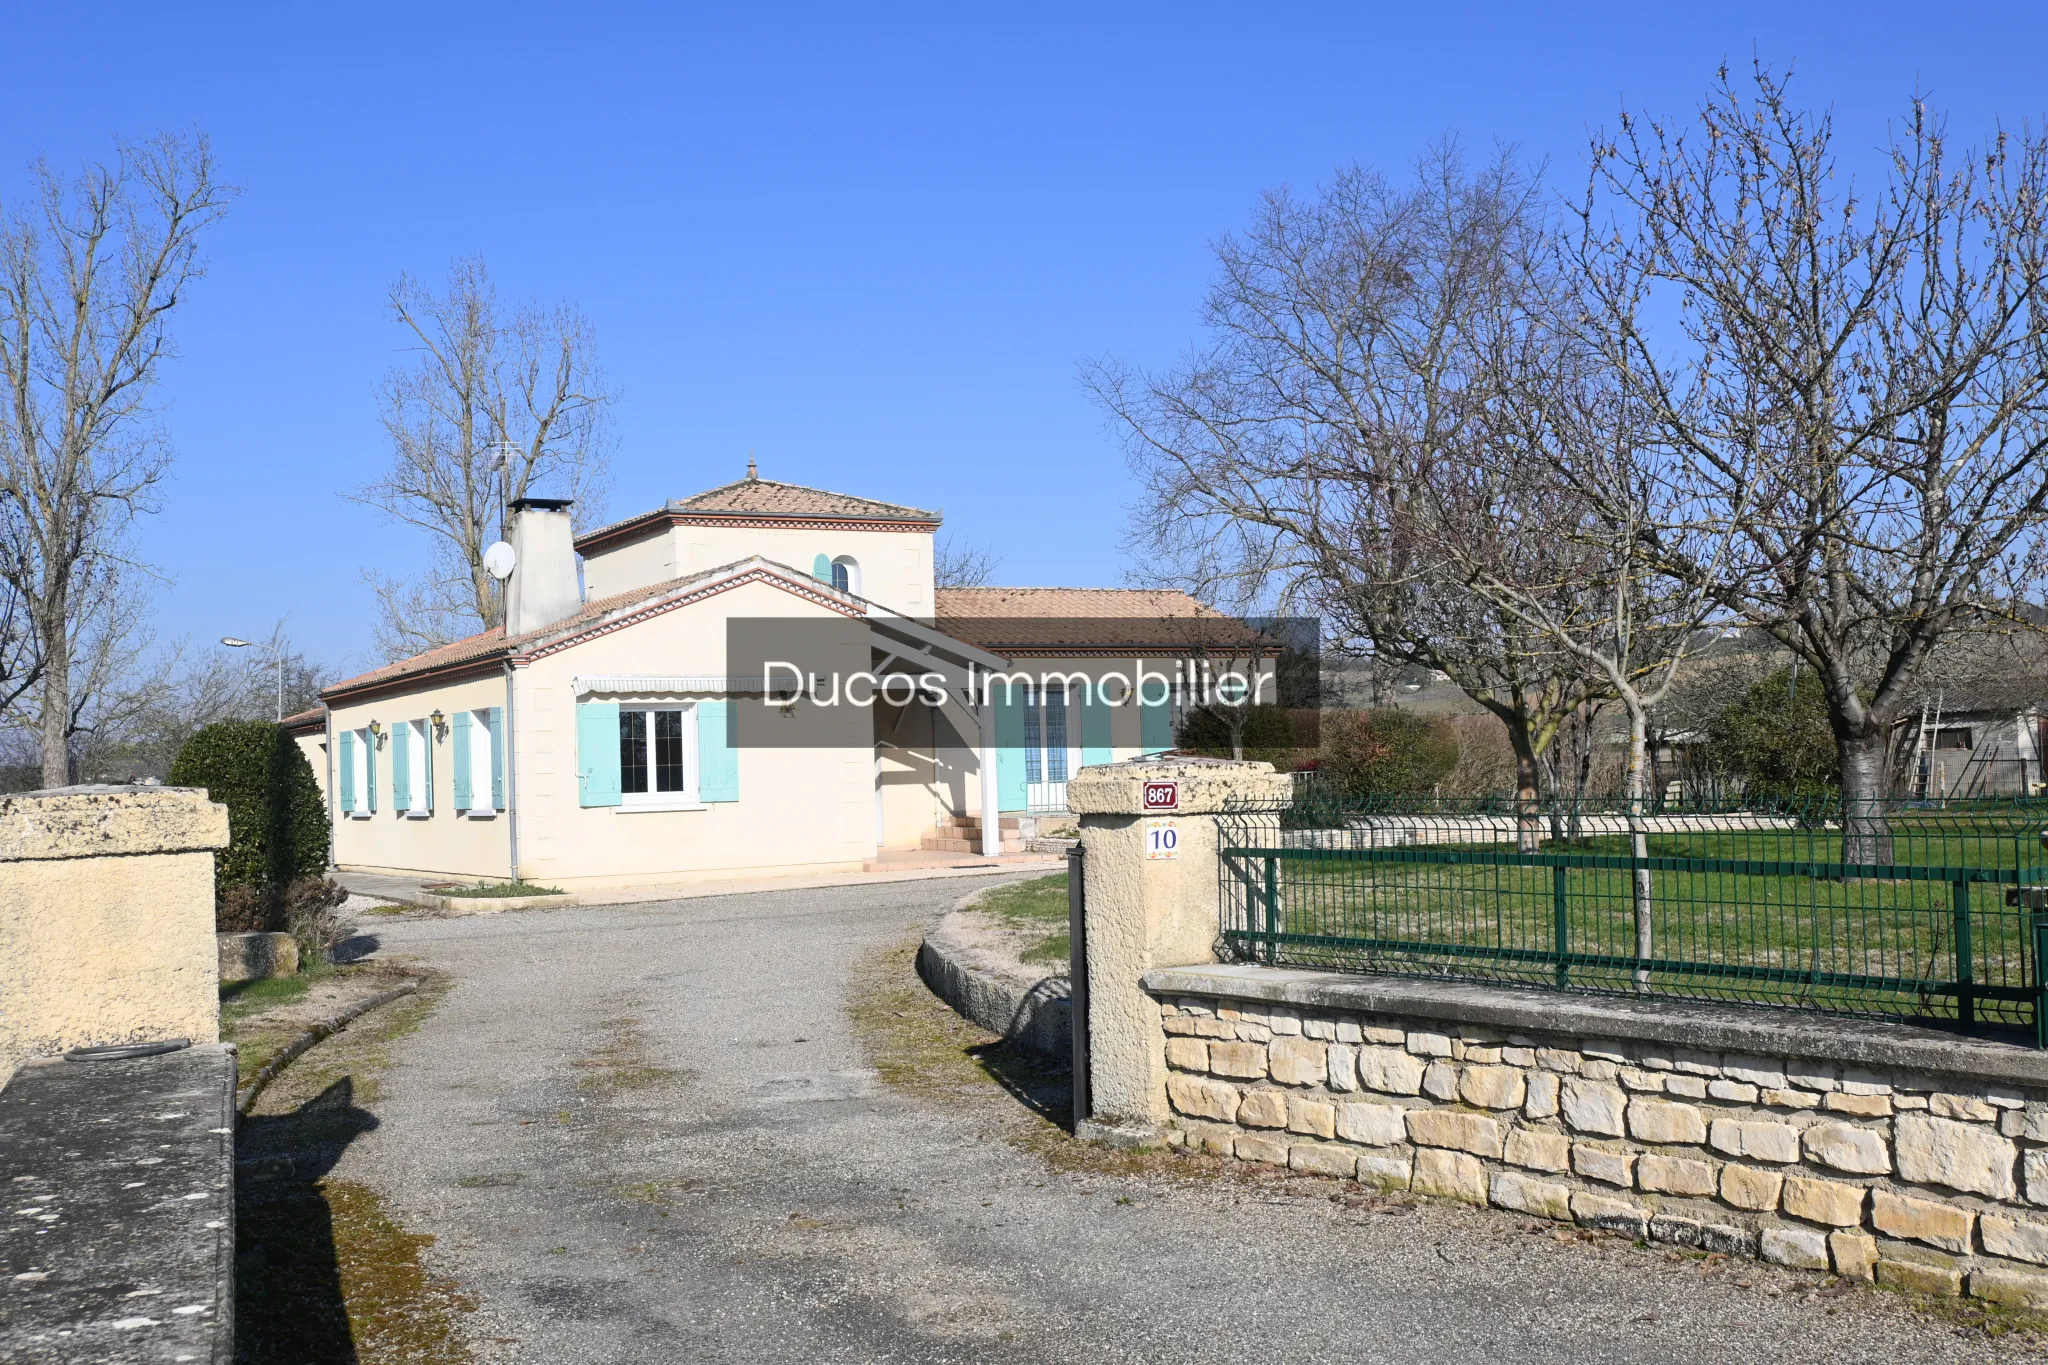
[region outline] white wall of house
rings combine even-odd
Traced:
[[[826,617],[828,609],[758,581],[740,586],[535,660],[515,671],[516,735],[521,870],[531,880],[574,888],[693,878],[856,870],[876,850],[870,714],[850,707],[838,714],[847,729],[846,742],[816,749],[744,748],[738,754],[738,801],[663,811],[581,806],[577,778],[576,678],[606,676],[724,676],[727,617]],[[606,697],[586,692],[581,699],[683,705],[710,697],[708,692]],[[844,662],[848,674],[868,666],[865,647]],[[733,705],[761,706],[759,697],[734,697]]]
[[[511,798],[516,805],[519,872],[527,880],[576,889],[725,877],[856,870],[877,848],[871,712],[850,707],[831,714],[831,723],[845,727],[844,741],[818,748],[746,748],[737,752],[737,800],[585,805],[579,777],[578,702],[610,702],[627,709],[688,712],[707,701],[760,706],[759,697],[727,697],[712,687],[579,691],[578,679],[667,677],[682,680],[725,676],[727,617],[827,616],[830,610],[766,583],[753,581],[603,632],[517,667],[512,679]],[[376,809],[341,813],[336,828],[337,859],[344,867],[463,878],[508,875],[510,823],[502,814],[473,821],[453,811],[452,724],[433,739],[433,810],[395,811],[393,727],[441,711],[506,704],[503,673],[485,679],[419,687],[367,701],[333,706],[336,730],[364,728],[375,717],[385,731],[376,748]],[[842,665],[849,674],[869,664],[865,645],[853,645]],[[603,740],[617,757],[617,729]]]
[[[294,740],[310,766],[324,803],[327,797],[328,777],[327,741],[324,731],[315,730],[295,733]]]
[[[492,805],[488,782],[471,785],[467,809],[458,809],[453,717],[459,712],[484,713],[505,707],[506,685],[502,671],[458,681],[420,686],[359,701],[339,701],[330,705],[330,730],[337,764],[348,754],[357,773],[336,783],[334,846],[335,863],[343,868],[498,881],[510,874],[509,819]],[[431,799],[415,785],[413,810],[397,810],[392,782],[396,726],[417,724],[429,739],[426,762]],[[362,746],[373,719],[382,731],[369,751]],[[445,716],[438,730],[429,721],[436,709]],[[354,810],[344,809],[343,794],[353,795]],[[488,758],[488,743],[471,746]],[[374,778],[366,783],[374,753]]]
[[[904,615],[929,618],[933,610],[933,537],[929,532],[825,526],[737,526],[721,524],[669,525],[630,543],[612,547],[584,557],[586,598],[593,599],[726,565],[758,555],[811,575],[821,554],[829,561],[848,556],[858,564],[855,593]]]

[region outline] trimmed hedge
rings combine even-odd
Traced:
[[[301,878],[323,876],[328,861],[329,837],[325,804],[309,763],[290,734],[272,721],[236,720],[207,725],[183,745],[169,772],[169,785],[204,788],[212,799],[229,808],[230,845],[216,855],[216,907],[238,907],[232,918],[240,922],[250,916],[244,907],[262,906],[264,920],[282,914],[285,889]],[[222,928],[247,929],[275,927],[239,922]]]

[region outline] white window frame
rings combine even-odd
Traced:
[[[354,808],[344,813],[351,819],[368,820],[373,815],[369,782],[370,756],[369,747],[376,740],[366,728],[357,728],[351,731],[353,742],[349,747],[349,760],[353,770],[351,787],[354,797]]]
[[[1066,810],[1066,784],[1079,769],[1081,758],[1080,733],[1081,709],[1076,703],[1081,689],[1056,683],[1063,695],[1062,715],[1065,744],[1056,747],[1045,744],[1048,729],[1047,687],[1031,684],[1024,691],[1027,743],[1024,747],[1027,781],[1027,810],[1045,812]],[[1063,754],[1064,776],[1056,781],[1051,776],[1051,756],[1056,753]],[[1040,774],[1038,782],[1030,782],[1028,775],[1033,753],[1037,756]],[[1039,742],[1034,746],[1027,741],[1035,728]]]
[[[408,775],[408,807],[396,814],[408,819],[425,819],[431,815],[430,798],[427,788],[429,779],[430,761],[426,746],[432,742],[430,723],[424,719],[396,722],[411,728],[407,749]]]
[[[493,803],[492,782],[492,756],[497,738],[491,731],[489,708],[478,708],[470,711],[469,772],[470,807],[461,814],[472,820],[493,820],[498,813]]]
[[[849,555],[841,555],[831,560],[831,567],[834,571],[834,586],[837,587],[836,579],[838,570],[844,569],[847,582],[842,590],[856,597],[862,596],[862,585],[861,568],[857,559]]]
[[[685,787],[680,791],[627,792],[623,790],[623,771],[619,806],[612,808],[618,813],[703,810],[707,808],[700,798],[699,750],[694,701],[657,700],[623,700],[619,702],[622,726],[626,715],[638,712],[648,716],[645,726],[646,768],[651,786],[656,779],[653,712],[674,711],[681,713]]]

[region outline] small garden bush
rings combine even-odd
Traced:
[[[216,854],[216,918],[219,931],[282,931],[314,900],[332,897],[323,876],[328,861],[329,837],[325,805],[310,766],[293,738],[282,727],[267,721],[225,721],[203,728],[183,745],[169,771],[170,785],[201,788],[229,809],[230,843]]]
[[[1739,699],[1712,718],[1707,726],[1708,755],[1718,768],[1739,778],[1748,797],[1796,805],[1829,801],[1838,795],[1841,783],[1839,751],[1829,718],[1821,677],[1809,668],[1794,678],[1788,669],[1780,669],[1755,684]]]
[[[1458,738],[1446,724],[1402,710],[1383,708],[1361,711],[1332,711],[1323,716],[1319,770],[1338,794],[1348,796],[1417,795],[1433,793],[1458,764],[1461,753]]]
[[[1260,704],[1241,709],[1212,705],[1194,708],[1186,714],[1176,738],[1182,752],[1227,759],[1234,757],[1231,726],[1240,715],[1242,720],[1241,745],[1244,760],[1269,762],[1279,771],[1289,771],[1314,757],[1316,712],[1297,713],[1276,705]]]

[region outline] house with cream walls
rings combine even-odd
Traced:
[[[291,719],[328,797],[338,867],[459,880],[521,880],[582,889],[756,875],[855,871],[913,853],[1001,856],[1041,821],[1063,822],[1065,781],[1081,767],[1171,749],[1177,713],[1194,697],[1188,640],[1221,641],[1270,667],[1271,650],[1244,626],[1174,592],[1010,588],[936,589],[932,564],[938,513],[749,477],[574,537],[566,502],[529,498],[513,505],[506,624],[324,688],[325,711]]]

